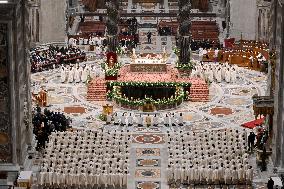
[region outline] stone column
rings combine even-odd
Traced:
[[[283,116],[284,108],[284,97],[283,99],[284,91],[283,87],[284,81],[284,24],[284,6],[281,7],[278,3],[278,0],[274,0],[274,5],[272,6],[273,16],[272,15],[273,26],[275,33],[270,31],[271,35],[273,35],[271,39],[271,48],[274,48],[276,51],[276,59],[275,80],[274,103],[273,131],[273,140],[272,144],[273,150],[272,157],[274,165],[278,173],[284,173],[284,139],[283,141],[284,133],[283,123],[284,115]]]
[[[119,0],[111,0],[106,3],[107,9],[107,24],[106,22],[107,31],[108,37],[107,35],[108,41],[108,51],[115,52],[118,45],[117,38],[118,29],[119,15]]]
[[[0,168],[1,172],[7,173],[8,181],[15,181],[19,170],[23,166],[27,156],[27,149],[32,137],[32,129],[31,124],[25,125],[25,116],[24,112],[25,108],[25,101],[30,103],[30,94],[29,90],[30,86],[28,79],[30,76],[28,71],[29,67],[29,62],[27,61],[29,57],[27,53],[29,49],[30,35],[28,22],[29,18],[28,13],[27,1],[23,0],[20,0],[15,2],[14,6],[7,7],[4,13],[0,8],[0,26],[1,34],[0,38],[2,39],[0,49],[2,53],[0,58],[3,63],[0,67],[1,74],[0,83],[0,137],[5,140],[0,145]],[[27,112],[27,116],[30,116],[31,111]],[[6,12],[6,15],[1,15]]]
[[[178,43],[180,51],[179,59],[179,63],[184,64],[188,64],[190,60],[190,40],[191,42],[190,33],[190,28],[191,24],[190,17],[191,4],[189,0],[179,0],[179,13],[178,17],[179,23],[179,39]]]

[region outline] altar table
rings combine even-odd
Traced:
[[[152,72],[167,72],[167,65],[165,64],[151,64],[149,63],[145,64],[141,63],[143,64],[130,64],[130,71],[133,72],[149,72],[147,73]]]

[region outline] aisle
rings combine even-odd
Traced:
[[[166,150],[165,137],[164,133],[158,128],[134,127],[132,135],[132,142],[130,154],[130,175],[128,179],[128,188],[139,188],[144,189],[148,188],[159,189],[169,189],[166,180],[166,171],[168,155]]]

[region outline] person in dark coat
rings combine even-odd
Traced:
[[[270,179],[268,180],[267,187],[269,189],[273,189],[274,183],[274,182],[270,176]]]
[[[151,43],[152,32],[151,34],[150,30],[147,34],[148,43]]]
[[[249,151],[252,151],[254,147],[254,146],[256,135],[252,132],[251,131],[248,137],[248,143]]]

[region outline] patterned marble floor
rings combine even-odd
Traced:
[[[164,133],[169,130],[189,130],[212,129],[230,127],[238,128],[243,123],[254,119],[252,107],[252,94],[265,95],[267,76],[262,73],[241,68],[236,83],[230,84],[224,82],[219,84],[213,82],[210,86],[210,101],[205,103],[191,102],[186,102],[182,104],[176,109],[161,111],[157,113],[173,112],[178,113],[182,112],[185,117],[185,126],[181,127],[152,127],[148,128],[142,127],[129,127],[132,133],[132,141],[130,155],[130,165],[131,169],[128,184],[128,189],[165,189],[169,188],[166,182],[166,177],[167,155],[166,146],[164,143]],[[72,126],[78,128],[97,129],[101,127],[108,129],[122,129],[121,127],[112,125],[105,125],[99,120],[99,116],[102,111],[102,104],[107,102],[90,102],[86,101],[87,85],[82,83],[76,84],[64,83],[60,83],[60,74],[58,69],[32,74],[33,91],[37,91],[39,87],[44,87],[48,92],[48,97],[49,109],[64,112],[73,119]],[[255,162],[255,157],[251,156],[251,161],[255,168],[255,177],[254,188],[262,188],[265,181],[271,172],[271,166],[269,166],[269,171],[264,173],[259,171],[256,167]],[[99,70],[100,61],[90,61],[82,64],[89,64],[93,65]],[[114,105],[114,110],[119,114],[129,111]],[[130,63],[128,57],[119,59],[124,63]],[[176,57],[172,54],[168,62],[174,62]],[[197,186],[194,188],[207,188],[203,186]],[[134,114],[139,113],[138,111],[130,111]],[[238,188],[243,188],[243,186],[239,186]]]
[[[160,111],[160,113],[169,112],[182,113],[184,114],[186,123],[183,129],[188,130],[211,128],[211,129],[223,127],[238,127],[243,123],[254,119],[252,107],[252,98],[253,94],[264,95],[266,90],[266,76],[262,73],[241,68],[240,70],[239,77],[235,84],[219,83],[221,84],[213,83],[209,86],[210,92],[210,101],[205,103],[193,102],[185,102],[178,107],[177,109],[171,110]],[[60,83],[60,74],[58,69],[32,74],[32,91],[36,91],[41,87],[45,88],[48,92],[48,99],[49,109],[56,111],[60,111],[64,112],[73,119],[73,127],[80,127],[97,128],[103,126],[101,121],[98,119],[99,115],[102,111],[102,104],[107,102],[90,102],[86,101],[87,88],[86,84],[81,83],[77,84],[64,83]],[[114,105],[114,110],[119,113],[126,112],[129,111]],[[99,70],[99,63],[95,62],[87,62],[83,64],[90,64],[95,65]],[[131,111],[134,113],[139,113],[136,111]],[[128,61],[126,58],[124,62]]]

